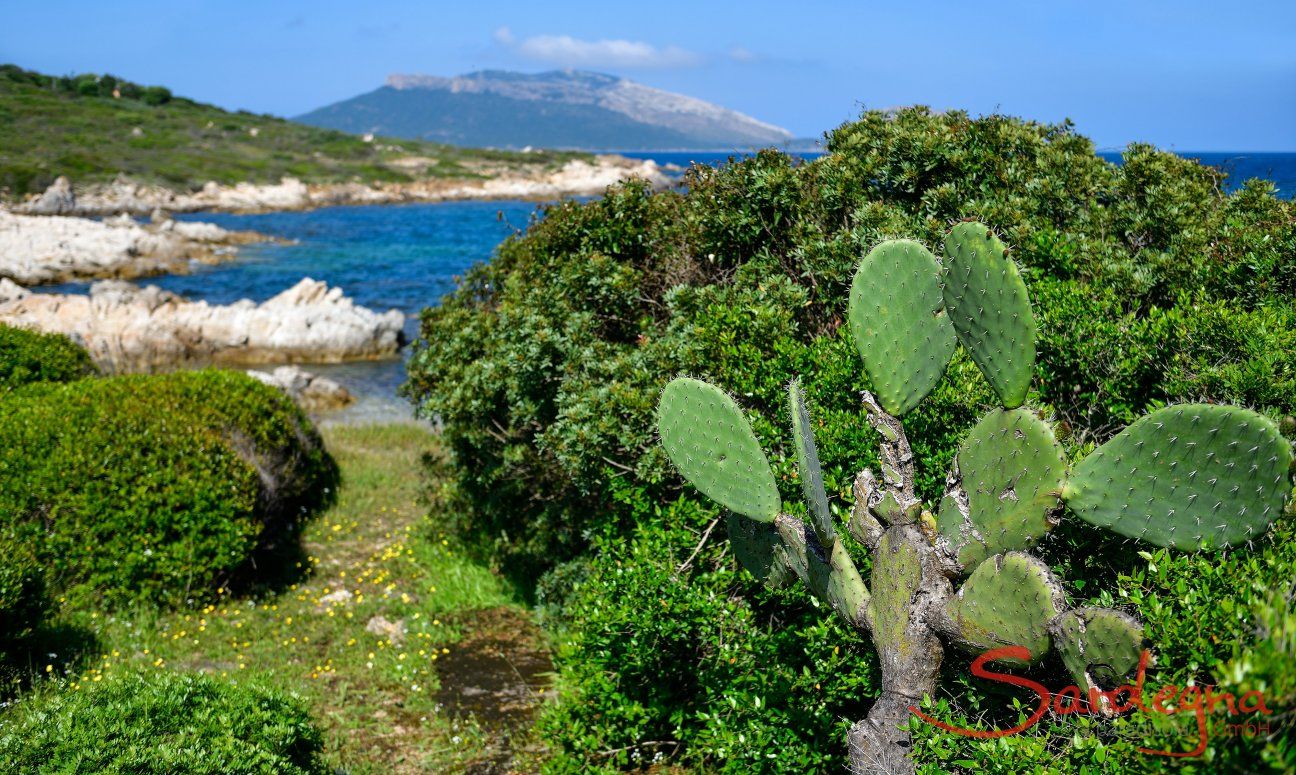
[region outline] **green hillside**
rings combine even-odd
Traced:
[[[271,116],[229,111],[174,95],[162,86],[142,86],[107,75],[49,76],[0,64],[0,196],[11,198],[42,190],[62,174],[79,184],[107,182],[122,173],[137,181],[193,190],[210,181],[231,184],[241,181],[274,182],[289,174],[308,182],[375,181],[407,181],[422,178],[471,178],[515,166],[546,165],[570,158],[575,154],[517,153],[459,148],[421,141],[376,139],[372,142],[339,131],[310,127]]]

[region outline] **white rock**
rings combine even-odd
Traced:
[[[393,645],[402,643],[406,634],[406,628],[403,618],[394,622],[387,620],[383,615],[375,615],[366,623],[366,632],[388,639]]]
[[[76,210],[76,199],[69,179],[64,176],[60,176],[48,187],[44,193],[26,205],[26,210],[34,214],[49,215],[55,215],[71,213]]]
[[[179,192],[160,187],[139,185],[121,176],[111,184],[82,187],[75,199],[75,213],[85,215],[104,215],[123,212],[143,216],[159,208],[171,212],[214,210],[245,212],[306,209],[337,204],[367,204],[474,199],[519,198],[546,200],[569,196],[592,196],[602,194],[609,185],[635,176],[647,180],[655,187],[667,187],[675,178],[651,160],[634,160],[615,155],[598,155],[592,161],[572,160],[557,170],[547,171],[539,167],[515,169],[487,165],[476,171],[488,178],[482,181],[451,181],[435,178],[404,182],[366,184],[355,182],[308,185],[289,176],[274,184],[240,183],[230,186],[210,181],[197,191]],[[436,163],[434,159],[419,159],[418,170]],[[33,202],[16,209],[29,212]]]
[[[146,227],[123,215],[99,221],[76,217],[20,215],[0,210],[0,275],[25,286],[69,280],[108,277],[137,277],[184,269],[190,261],[216,262],[230,253],[216,249],[222,246],[251,241],[255,236],[240,232],[229,232],[212,224],[165,222],[159,225]]]
[[[0,323],[42,331],[64,333],[83,343],[96,363],[108,371],[147,371],[188,363],[335,362],[393,356],[401,344],[404,315],[395,309],[381,314],[358,305],[324,283],[307,278],[260,305],[247,300],[224,306],[188,300],[153,286],[141,288],[123,281],[103,281],[93,284],[89,296],[33,293],[0,281]]]
[[[356,399],[347,389],[334,381],[306,371],[296,366],[280,366],[272,372],[249,370],[248,374],[265,383],[280,389],[293,399],[307,412],[322,412],[342,408],[352,403]]]

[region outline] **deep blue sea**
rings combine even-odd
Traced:
[[[407,334],[416,334],[418,310],[435,303],[454,287],[455,278],[474,263],[491,259],[495,246],[515,230],[525,228],[536,208],[533,202],[497,201],[323,208],[315,211],[243,215],[216,213],[188,214],[185,219],[210,221],[231,229],[252,230],[282,238],[286,243],[245,246],[235,261],[215,267],[199,266],[193,274],[155,278],[145,281],[191,298],[222,304],[246,298],[261,302],[308,276],[340,287],[359,304],[381,310],[396,307],[407,314]],[[309,366],[311,370],[327,375],[350,388],[362,400],[338,417],[342,422],[409,417],[410,407],[395,395],[405,375],[401,358],[383,362]],[[1296,154],[1208,154],[1188,154],[1208,163],[1222,165],[1233,173],[1230,183],[1250,177],[1265,177],[1275,181],[1286,197],[1296,191]],[[724,163],[731,155],[716,153],[628,153],[664,164]],[[46,291],[84,292],[84,284],[69,284]]]

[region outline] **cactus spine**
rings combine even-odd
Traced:
[[[1024,404],[1034,369],[1035,325],[1025,285],[998,238],[981,224],[960,223],[947,236],[944,267],[919,243],[900,239],[880,244],[863,259],[852,283],[848,320],[874,393],[863,393],[865,416],[880,440],[880,477],[866,468],[856,476],[848,533],[873,554],[872,590],[864,583],[831,515],[805,396],[798,381],[788,387],[788,401],[799,476],[812,526],[784,512],[768,462],[739,407],[719,388],[685,377],[671,382],[663,392],[658,417],[662,444],[682,474],[702,492],[734,512],[728,526],[735,553],[745,569],[772,586],[793,574],[875,644],[882,668],[881,693],[866,717],[847,735],[853,773],[913,773],[908,734],[911,707],[933,693],[946,645],[975,653],[1007,645],[1026,647],[1033,663],[1055,648],[1080,687],[1109,688],[1137,665],[1143,642],[1142,626],[1124,612],[1093,608],[1069,609],[1060,583],[1042,562],[1024,552],[1052,527],[1062,505],[1085,521],[1154,545],[1193,550],[1231,545],[1257,537],[1283,510],[1291,491],[1292,448],[1269,419],[1243,408],[1194,404],[1163,408],[1135,422],[1071,469],[1047,422]],[[940,380],[957,342],[967,350],[1002,403],[972,428],[960,446],[936,517],[915,494],[914,457],[897,416],[915,407]]]

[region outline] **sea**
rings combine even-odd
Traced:
[[[261,302],[309,276],[340,288],[359,304],[379,310],[398,309],[406,314],[406,335],[412,340],[417,334],[418,311],[435,304],[455,286],[456,278],[475,263],[490,260],[498,243],[526,227],[536,215],[536,203],[523,201],[491,201],[330,207],[310,211],[257,214],[199,213],[182,215],[183,219],[213,222],[227,229],[252,230],[277,237],[280,241],[241,247],[238,259],[215,267],[199,266],[190,274],[165,276],[145,281],[183,296],[222,305],[246,298]],[[404,377],[404,356],[382,361],[305,365],[307,369],[338,381],[359,397],[353,406],[323,421],[354,423],[412,418],[411,405],[397,394]],[[1183,153],[1224,169],[1231,174],[1225,186],[1233,188],[1252,176],[1272,180],[1285,198],[1296,194],[1296,153],[1210,153]],[[622,152],[629,157],[652,159],[663,165],[722,164],[743,154],[703,152]],[[85,293],[86,284],[72,283],[41,290]],[[1103,153],[1104,157],[1119,163],[1120,152]],[[797,154],[811,159],[819,153]]]

